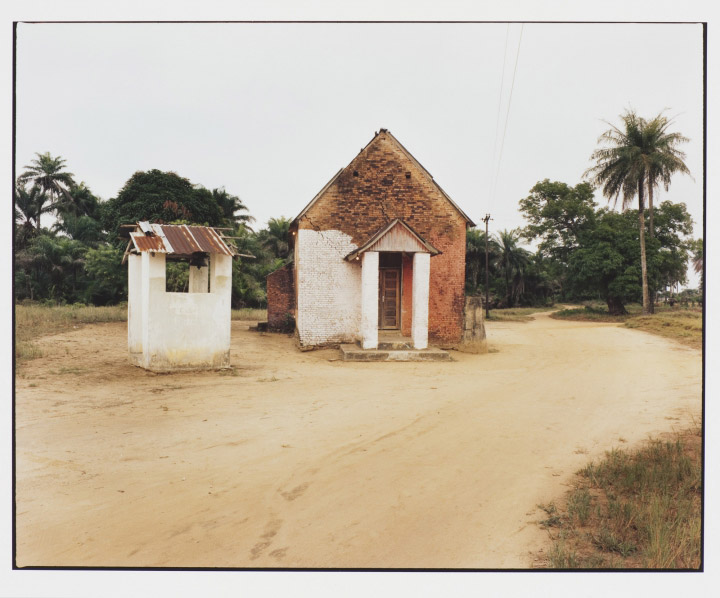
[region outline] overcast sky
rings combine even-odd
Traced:
[[[676,175],[669,192],[660,191],[658,199],[686,203],[701,236],[702,208],[702,56],[702,25],[689,24],[253,24],[18,24],[17,47],[17,173],[40,151],[64,157],[71,172],[104,199],[114,197],[133,172],[151,169],[171,170],[206,188],[223,187],[242,198],[260,227],[272,216],[294,217],[339,169],[347,164],[381,127],[389,129],[477,224],[489,212],[493,231],[524,225],[517,205],[535,183],[546,178],[574,185],[580,182],[600,134],[629,107],[648,119],[662,111],[675,120],[674,128],[692,140],[683,147],[693,178]]]

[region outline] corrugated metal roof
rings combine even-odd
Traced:
[[[147,232],[142,232],[140,225],[129,235],[135,250],[139,252],[147,251],[187,256],[197,253],[221,254],[231,256],[238,255],[235,247],[228,245],[220,234],[211,227],[183,225],[152,224],[144,227]]]
[[[132,241],[137,251],[146,251],[166,253],[167,252],[165,248],[161,237],[155,236],[147,236],[141,232],[132,232],[130,235]]]

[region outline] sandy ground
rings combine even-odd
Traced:
[[[336,349],[299,353],[288,336],[249,332],[247,323],[233,322],[232,371],[155,375],[127,364],[125,324],[92,325],[40,341],[46,356],[21,366],[16,377],[17,566],[422,568],[527,568],[533,565],[533,553],[547,546],[547,535],[536,523],[544,515],[537,505],[561,497],[574,471],[612,447],[633,445],[652,435],[699,423],[701,411],[701,353],[645,333],[612,325],[555,321],[542,314],[531,323],[490,323],[487,330],[492,353],[478,356],[454,353],[454,363],[342,363]]]

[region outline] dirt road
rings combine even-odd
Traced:
[[[688,427],[701,413],[701,353],[648,334],[612,325],[555,321],[542,314],[531,323],[490,323],[487,330],[492,353],[478,356],[454,353],[454,363],[342,363],[333,349],[300,353],[287,336],[250,333],[247,323],[233,322],[232,371],[155,375],[127,364],[125,324],[93,325],[40,341],[47,356],[24,364],[18,372],[16,397],[17,521],[17,565],[26,566],[445,568],[528,568],[531,564],[530,552],[542,548],[547,536],[535,523],[543,515],[536,505],[561,496],[574,471],[612,447],[632,445],[652,434]]]

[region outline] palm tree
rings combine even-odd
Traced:
[[[518,246],[520,235],[520,231],[518,229],[509,231],[505,230],[498,233],[497,240],[499,248],[499,264],[504,275],[506,286],[506,302],[509,307],[513,307],[514,303],[524,293],[525,272],[531,262],[532,254],[528,251]]]
[[[476,293],[481,284],[484,288],[485,254],[485,232],[475,228],[472,228],[467,231],[466,242],[466,277],[467,291],[470,293]],[[497,241],[491,236],[488,242],[488,253],[490,269],[490,275],[494,275],[494,266],[499,259],[500,250]]]
[[[41,202],[42,191],[38,186],[34,185],[28,191],[25,185],[18,183],[15,189],[14,200],[14,204],[15,224],[23,227],[32,226],[34,229],[39,216],[38,212]]]
[[[259,236],[263,247],[269,251],[273,256],[278,258],[287,259],[289,255],[289,246],[288,237],[291,220],[282,216],[278,218],[270,218],[267,224],[267,228],[260,231]]]
[[[609,200],[614,198],[615,204],[622,193],[622,210],[627,209],[637,194],[638,207],[643,305],[643,314],[652,313],[647,276],[647,261],[645,243],[645,192],[651,193],[653,188],[663,181],[667,187],[672,174],[679,170],[685,172],[687,168],[682,161],[683,154],[674,147],[676,143],[686,140],[681,135],[666,133],[670,122],[661,115],[649,121],[639,117],[631,109],[621,116],[624,125],[621,129],[609,123],[611,128],[599,137],[598,143],[605,146],[595,150],[590,157],[597,163],[583,174],[595,184],[602,187],[603,193]]]
[[[672,175],[678,172],[690,175],[690,171],[684,162],[685,154],[676,148],[677,144],[690,141],[689,139],[678,133],[667,132],[672,121],[660,113],[653,119],[644,123],[643,135],[646,152],[643,157],[647,167],[647,182],[650,238],[654,238],[653,205],[654,190],[662,183],[668,192]]]
[[[698,239],[693,242],[693,255],[691,259],[694,271],[700,275],[700,289],[701,295],[704,291],[704,243],[703,239]]]
[[[39,218],[39,212],[43,202],[41,189],[34,185],[28,191],[25,186],[18,183],[14,191],[14,208],[15,240],[17,249],[25,246],[30,238],[36,233],[36,223]]]
[[[220,207],[224,218],[226,222],[234,227],[241,224],[249,228],[249,224],[255,221],[254,217],[249,214],[247,208],[239,197],[230,194],[223,188],[217,188],[212,190],[212,196]]]
[[[72,201],[68,188],[74,185],[73,174],[63,170],[65,165],[65,160],[60,157],[52,157],[49,152],[42,154],[36,153],[37,158],[32,160],[31,164],[24,167],[26,171],[17,179],[21,185],[31,182],[42,191],[42,200],[37,214],[36,225],[37,230],[40,231],[40,214],[56,210],[62,197],[66,201]],[[50,202],[49,206],[45,206],[46,202]]]

